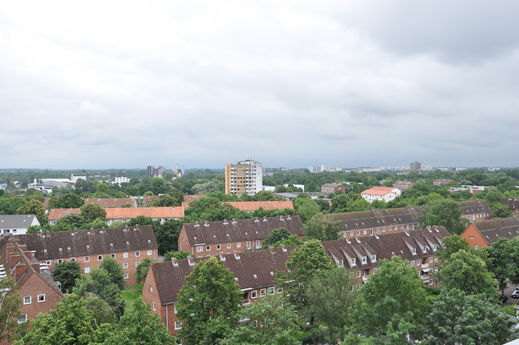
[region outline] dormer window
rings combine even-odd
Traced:
[[[374,262],[376,262],[376,255],[372,255],[371,257],[371,261]]]
[[[366,264],[367,262],[367,258],[368,257],[364,256],[361,258],[362,264]]]
[[[344,262],[342,259],[338,261],[337,266],[341,268],[345,267],[344,266]]]
[[[433,251],[436,251],[437,249],[437,244],[433,244],[432,247],[433,245]]]
[[[351,266],[355,266],[356,264],[356,260],[357,259],[354,258],[350,259],[350,262]]]
[[[413,247],[411,251],[413,255],[416,255],[416,247]]]

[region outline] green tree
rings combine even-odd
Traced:
[[[94,269],[90,274],[81,276],[81,278],[77,280],[76,285],[73,289],[74,293],[81,297],[91,293],[95,294],[109,304],[114,310],[117,316],[121,316],[124,311],[125,301],[120,297],[121,290],[118,285],[112,282],[112,278],[106,270],[102,269]]]
[[[53,275],[53,279],[60,282],[62,291],[66,292],[70,292],[75,285],[75,280],[81,277],[81,269],[79,265],[76,261],[66,261],[57,264],[54,269]]]
[[[6,339],[10,341],[14,340],[17,334],[17,330],[19,326],[18,321],[18,317],[21,312],[21,297],[18,291],[15,279],[11,277],[8,277],[1,280],[0,281],[0,343]]]
[[[339,232],[342,228],[341,222],[331,221],[327,221],[322,214],[315,214],[304,226],[304,231],[306,239],[315,239],[323,241],[339,239]]]
[[[461,250],[456,253],[452,254],[450,258],[439,273],[439,277],[446,289],[458,289],[468,294],[474,295],[479,294],[483,294],[490,298],[496,299],[497,295],[496,287],[497,283],[491,272],[488,271],[486,263],[478,256],[475,253],[463,250]]]
[[[435,254],[442,260],[449,260],[452,254],[456,253],[461,250],[469,251],[473,250],[465,239],[459,235],[454,234],[449,236],[442,239],[442,249]]]
[[[161,178],[153,178],[151,181],[150,190],[155,194],[153,195],[157,195],[165,193],[167,188],[165,183],[163,179]]]
[[[422,207],[421,215],[419,216],[418,221],[422,223],[426,226],[431,226],[435,225],[440,226],[445,226],[451,234],[460,234],[466,227],[464,221],[460,218],[462,211],[461,206],[456,201],[447,199],[443,199],[439,200],[435,200],[428,203]]]
[[[169,219],[162,223],[158,221],[153,223],[153,227],[157,242],[158,246],[158,251],[160,255],[164,255],[166,253],[170,251],[176,251],[178,246],[178,238],[182,228],[183,224],[182,220]]]
[[[257,302],[253,303],[249,306],[241,309],[239,313],[239,318],[251,320],[248,322],[240,323],[232,330],[228,336],[219,342],[220,345],[251,344],[266,345],[297,345],[303,343],[297,339],[299,331],[296,323],[297,317],[291,305],[284,303],[281,297],[277,296],[267,296]]]
[[[80,207],[81,213],[81,214],[84,218],[86,223],[94,221],[96,219],[102,219],[104,222],[106,219],[106,211],[100,205],[94,204],[87,204]]]
[[[184,251],[170,251],[172,252],[167,252],[164,257],[164,261],[170,261],[173,257],[179,260],[185,259],[190,255],[188,252]]]
[[[124,274],[121,265],[113,258],[109,257],[105,257],[102,262],[99,268],[106,270],[110,276],[111,282],[117,285],[121,290],[126,287],[126,283],[124,279]]]
[[[150,217],[143,216],[139,216],[129,220],[126,224],[129,226],[142,225],[153,225],[154,223],[153,219]]]
[[[288,239],[290,236],[290,234],[287,229],[282,227],[283,228],[274,229],[268,234],[263,243],[263,248],[268,248],[268,247],[273,245],[277,242],[284,239]]]
[[[519,239],[515,238],[511,240],[502,237],[497,241],[493,243],[487,248],[488,256],[488,268],[498,282],[501,290],[501,296],[504,296],[504,290],[507,285],[508,279],[515,281],[518,281],[519,271]]]
[[[312,181],[305,185],[305,192],[319,192],[320,190],[319,186],[314,182]]]
[[[314,201],[308,197],[297,197],[293,202],[294,208],[296,213],[302,218],[303,222],[305,222],[320,211],[320,206]]]
[[[49,207],[50,209],[55,208],[78,208],[82,206],[84,204],[84,200],[78,195],[73,193],[69,193],[63,195],[56,198],[51,198],[49,201]]]
[[[180,291],[178,295],[177,312],[178,317],[183,320],[183,328],[179,335],[184,345],[203,344],[207,345],[214,344],[220,339],[231,332],[237,320],[237,314],[241,301],[241,292],[234,280],[233,274],[219,262],[216,258],[212,257],[197,264],[190,275],[186,277],[186,284]]]
[[[380,269],[374,273],[360,291],[360,296],[356,301],[352,316],[353,324],[352,333],[361,335],[366,338],[375,337],[382,339],[386,344],[409,343],[406,339],[421,339],[423,328],[423,322],[427,309],[427,294],[423,283],[417,275],[416,270],[398,256],[394,256],[391,261],[384,259],[380,261]]]
[[[152,204],[152,206],[163,207],[167,207],[180,206],[184,200],[184,196],[180,191],[176,190],[173,190],[168,193],[159,197],[159,199],[155,200]]]
[[[468,295],[464,292],[457,289],[442,289],[441,295],[433,304],[430,312],[426,319],[426,334],[427,344],[436,345],[476,344],[495,345],[500,345],[510,340],[512,327],[514,323],[510,317],[502,312],[496,305],[486,300],[484,296],[472,295]]]
[[[349,211],[348,208],[350,201],[350,197],[346,194],[338,194],[340,195],[335,195],[332,199],[332,204],[330,208],[330,212],[335,213],[345,212]]]
[[[108,324],[113,324],[116,322],[117,318],[113,307],[111,306],[105,301],[98,296],[92,293],[86,293],[82,299],[83,304],[86,308],[91,314],[93,318],[96,325],[99,326],[105,323]]]
[[[319,277],[322,272],[329,270],[335,267],[321,243],[316,240],[309,240],[300,247],[296,248],[290,253],[290,257],[286,264],[286,266],[289,272],[280,271],[276,272],[277,278],[277,285],[285,286],[289,301],[293,304],[298,311],[303,309],[307,304],[305,293],[305,285],[315,277]]]
[[[63,228],[68,228],[72,229],[79,228],[86,223],[85,219],[82,215],[78,214],[69,214],[64,217],[58,220],[56,224],[57,225],[65,227]]]
[[[32,321],[32,329],[19,341],[14,344],[17,345],[27,344],[34,345],[53,345],[57,344],[64,345],[85,345],[102,343],[106,338],[111,330],[111,325],[104,324],[100,326],[96,326],[93,316],[83,304],[80,298],[76,294],[71,294],[57,304],[57,309],[45,314],[39,314],[36,320]]]
[[[316,326],[312,330],[313,340],[323,343],[335,344],[346,335],[345,331],[351,322],[351,318],[350,309],[353,305],[356,295],[352,288],[352,282],[349,271],[341,268],[336,268],[324,271],[321,276],[312,277],[305,289],[305,298],[309,303],[304,309],[304,313],[308,319],[314,319]]]
[[[150,306],[145,303],[142,299],[138,297],[126,311],[114,328],[114,333],[103,343],[106,345],[153,345],[176,344],[175,338],[171,336],[165,326],[159,319],[157,314],[152,312]]]
[[[137,283],[141,284],[145,281],[149,268],[153,262],[154,261],[149,258],[145,258],[137,267],[135,276],[136,276]]]
[[[493,218],[504,218],[511,217],[514,213],[510,210],[509,206],[502,204],[499,202],[495,202],[490,204],[490,205],[492,209],[492,214]]]
[[[297,246],[303,244],[303,241],[299,240],[297,236],[292,234],[288,238],[282,239],[276,242],[272,245],[273,247],[278,248],[283,245],[287,246]]]
[[[41,225],[46,224],[47,224],[47,217],[45,211],[44,204],[40,201],[35,199],[31,199],[17,209],[16,213],[19,214],[32,214],[36,215],[37,218]]]

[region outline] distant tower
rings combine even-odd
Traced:
[[[417,171],[421,170],[421,163],[417,161],[410,163],[410,171]]]
[[[262,163],[250,159],[238,162],[237,164],[227,164],[225,167],[225,194],[240,196],[245,193],[249,195],[253,195],[263,190],[262,177]]]

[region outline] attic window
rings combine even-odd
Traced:
[[[253,278],[256,279],[257,279],[257,274],[253,274]]]
[[[350,264],[353,266],[357,265],[356,264],[356,260],[357,259],[354,258],[350,259]]]
[[[413,247],[411,250],[412,254],[415,255],[416,255],[416,247]]]
[[[371,257],[371,261],[374,262],[376,262],[376,255],[372,255]]]
[[[362,264],[366,264],[367,262],[367,258],[368,257],[364,256],[361,258]]]

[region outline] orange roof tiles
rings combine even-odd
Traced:
[[[51,221],[58,220],[70,214],[80,214],[81,212],[79,208],[72,208],[68,209],[62,208],[58,208],[56,209],[52,209],[49,211],[48,220]]]
[[[277,210],[290,209],[294,209],[292,201],[288,201],[284,200],[285,201],[247,201],[227,202],[223,202],[223,204],[228,204],[234,207],[243,211],[250,212],[257,210],[261,208],[265,210],[272,210],[279,209]]]
[[[127,208],[109,208],[105,209],[107,214],[107,219],[129,219],[141,216],[153,218],[179,218],[184,217],[184,209],[181,205],[180,207],[149,207]]]
[[[373,187],[368,189],[362,192],[361,194],[365,194],[376,195],[382,196],[387,194],[391,192],[396,188],[392,187],[389,187],[375,186]]]

